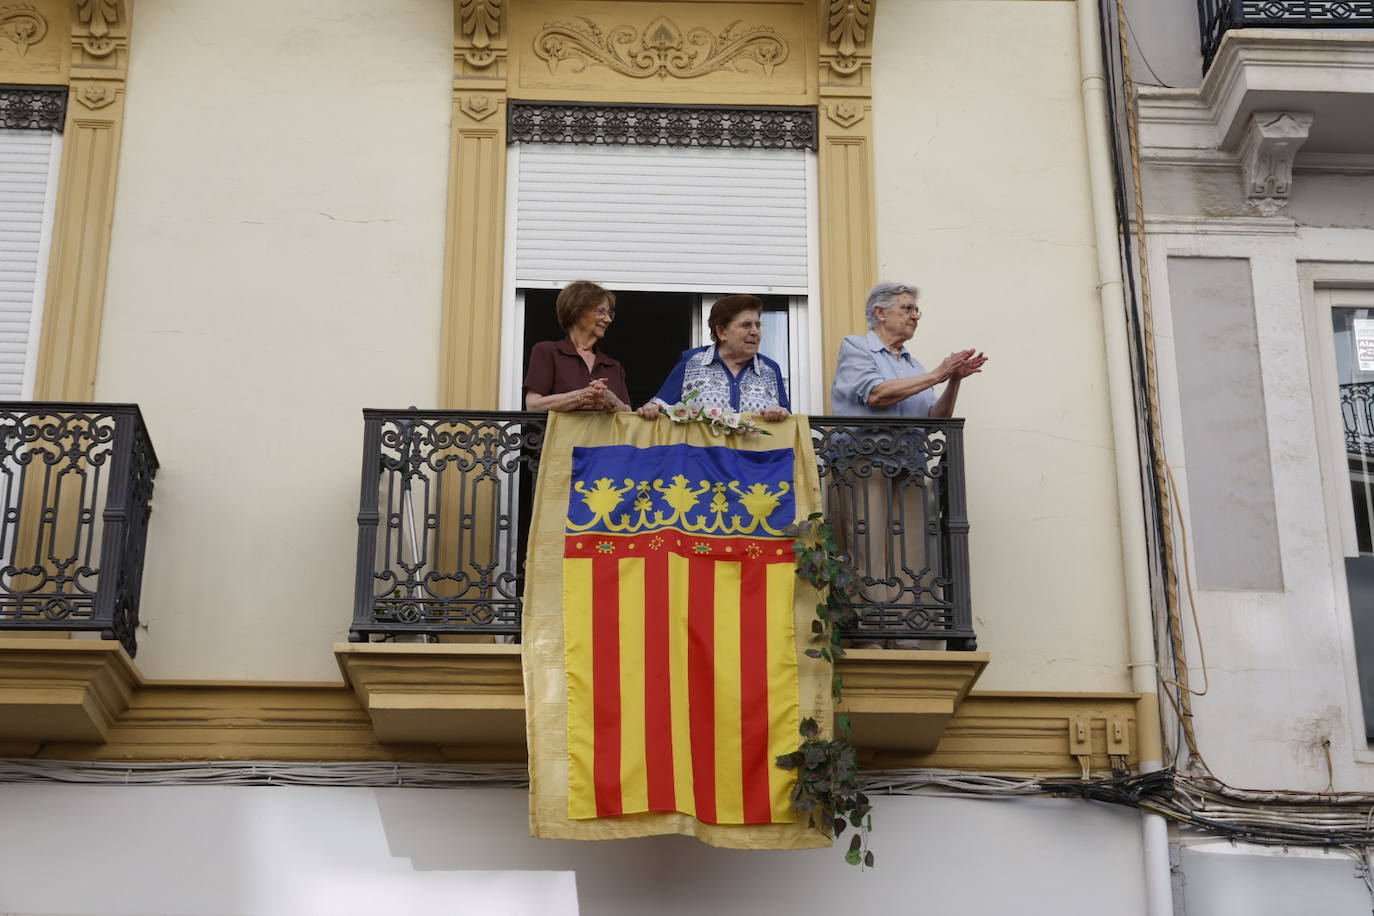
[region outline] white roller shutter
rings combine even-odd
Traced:
[[[47,254],[55,197],[55,171],[59,160],[60,134],[45,130],[0,129],[0,399],[17,399],[31,396],[33,368],[46,271]]]
[[[614,288],[767,293],[808,294],[807,152],[800,150],[699,149],[528,143],[517,145],[515,286],[556,287],[575,279],[589,279]]]

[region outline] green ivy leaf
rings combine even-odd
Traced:
[[[808,739],[816,737],[820,731],[819,725],[815,719],[810,717],[802,718],[799,730],[801,736]]]
[[[869,868],[874,867],[874,855],[871,850],[865,853],[863,860],[863,865]]]
[[[845,853],[844,859],[847,864],[858,866],[861,862],[862,855],[859,850],[851,850]]]

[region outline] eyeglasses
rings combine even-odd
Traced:
[[[616,316],[615,309],[598,308],[593,311],[594,316],[599,319],[606,318],[604,319],[614,320]]]
[[[896,311],[903,311],[913,315],[919,319],[922,315],[921,309],[918,306],[914,305],[907,305],[889,306],[888,309]]]

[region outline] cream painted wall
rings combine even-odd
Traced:
[[[345,637],[351,612],[362,407],[432,406],[436,393],[451,76],[451,5],[443,0],[331,0],[326,9],[307,0],[140,0],[137,9],[96,397],[141,403],[161,461],[145,573],[138,663],[152,677],[338,680],[330,644]]]
[[[589,916],[764,916],[834,912],[1049,916],[1144,914],[1139,815],[1132,810],[1062,799],[1009,800],[876,796],[873,841],[878,866],[863,873],[844,863],[839,848],[802,851],[723,850],[678,836],[593,842],[537,840],[527,836],[527,794],[519,789],[458,789],[251,787],[129,787],[0,784],[0,823],[24,825],[23,842],[9,843],[0,859],[0,912],[20,915],[168,913],[223,916],[285,914],[481,914],[485,916],[570,916],[579,910]]]
[[[964,382],[957,413],[966,417],[974,613],[980,648],[993,653],[979,689],[1056,690],[1129,690],[1120,538],[1102,328],[1097,293],[1073,3],[994,0],[922,0],[881,6],[873,63],[880,275],[920,286],[924,319],[911,347],[929,366],[959,347],[979,347],[991,356],[985,372]]]

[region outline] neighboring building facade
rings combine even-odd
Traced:
[[[1192,587],[1182,600],[1191,687],[1207,691],[1191,701],[1196,738],[1211,773],[1232,786],[1305,792],[1367,793],[1374,789],[1369,718],[1374,712],[1374,656],[1370,655],[1369,531],[1367,354],[1357,352],[1374,299],[1374,137],[1370,137],[1372,33],[1342,26],[1369,26],[1369,11],[1356,5],[1214,4],[1126,3],[1135,38],[1128,51],[1137,84],[1146,262],[1158,358],[1159,404],[1167,463],[1177,489],[1179,534],[1186,534]],[[1182,898],[1209,913],[1297,912],[1356,913],[1369,907],[1359,863],[1326,850],[1240,844],[1194,835],[1182,838]],[[1196,18],[1199,6],[1209,27],[1200,45],[1180,24]],[[1345,796],[1344,811],[1357,823],[1368,804],[1359,794]]]
[[[22,913],[497,912],[802,912],[846,905],[948,912],[1161,913],[1229,885],[1222,857],[1180,835],[1184,888],[1171,887],[1164,820],[1137,810],[1041,796],[1035,781],[1160,766],[1148,514],[1142,503],[1128,301],[1116,227],[1097,4],[1081,0],[430,0],[212,3],[207,0],[38,0],[0,12],[0,78],[29,92],[28,112],[66,101],[57,125],[33,116],[0,134],[0,170],[13,161],[23,226],[0,225],[0,248],[32,275],[0,286],[6,323],[0,371],[18,401],[138,403],[159,462],[136,602],[137,671],[108,643],[20,625],[0,636],[0,910]],[[953,585],[971,603],[978,650],[875,650],[848,661],[866,766],[896,774],[874,817],[878,868],[860,875],[834,851],[737,853],[675,837],[591,845],[527,838],[518,646],[432,626],[441,643],[356,641],[355,592],[375,585],[359,525],[410,538],[402,512],[367,512],[370,468],[358,442],[364,407],[515,411],[525,351],[547,333],[553,291],[583,277],[617,290],[620,357],[650,394],[677,351],[701,342],[704,309],[721,293],[756,292],[798,410],[822,415],[839,340],[864,328],[863,295],[880,278],[918,283],[924,319],[911,348],[928,363],[968,345],[992,357],[961,393],[968,576]],[[1212,691],[1194,701],[1198,738],[1217,776],[1237,786],[1366,789],[1352,621],[1339,557],[1361,542],[1340,435],[1336,344],[1359,336],[1374,240],[1355,127],[1324,133],[1318,110],[1289,186],[1275,155],[1315,110],[1295,102],[1272,138],[1204,82],[1202,91],[1141,92],[1140,131],[1164,440],[1183,504]],[[1178,1],[1137,35],[1197,83],[1196,29]],[[1211,73],[1251,46],[1363,60],[1362,38],[1228,37]],[[1333,905],[1368,905],[1347,857],[1288,857]],[[13,546],[47,523],[18,510],[4,522]],[[1368,95],[1324,99],[1349,127]],[[1283,89],[1261,88],[1263,110],[1289,111]],[[930,796],[937,769],[958,792]]]

